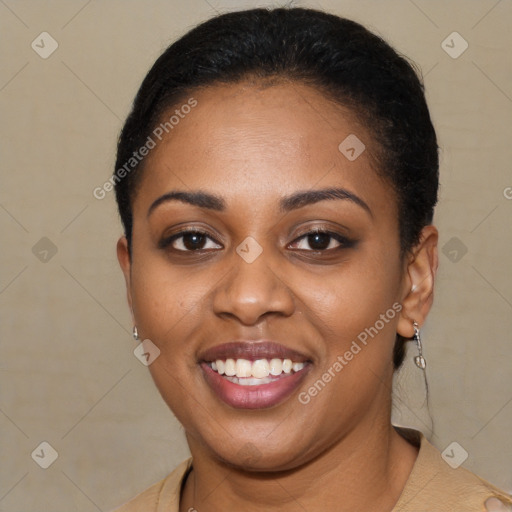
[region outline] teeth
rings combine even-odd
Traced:
[[[269,377],[263,378],[262,379],[254,378],[248,378],[228,377],[224,377],[228,380],[233,383],[245,386],[251,386],[258,385],[267,384],[273,381],[274,380]]]
[[[305,362],[294,362],[290,359],[286,359],[272,358],[271,360],[263,359],[252,361],[245,359],[229,359],[224,360],[219,359],[211,362],[211,368],[218,373],[233,382],[243,385],[257,385],[267,383],[273,380],[271,377],[276,377],[282,374],[288,374],[302,370],[305,366]]]
[[[241,377],[250,377],[252,376],[251,369],[252,365],[251,361],[244,359],[237,359],[236,362],[235,366],[236,370],[236,376],[240,378]]]
[[[282,373],[283,365],[283,361],[280,359],[274,358],[272,359],[271,359],[269,364],[270,368],[270,374],[274,376],[278,376]]]
[[[294,372],[297,372],[303,369],[304,367],[304,363],[302,362],[295,362],[292,364],[292,368]]]
[[[230,376],[234,376],[236,373],[236,369],[235,360],[233,359],[227,359],[225,363],[225,370],[224,368],[225,375]]]
[[[290,373],[292,369],[292,361],[289,359],[285,359],[284,361],[283,359],[282,369],[284,373]]]
[[[270,367],[269,362],[265,359],[261,359],[253,362],[252,365],[252,376],[258,379],[261,379],[269,376],[270,372]]]

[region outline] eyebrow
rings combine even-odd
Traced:
[[[359,206],[373,217],[372,212],[367,203],[358,196],[348,190],[341,188],[327,188],[315,190],[300,191],[281,199],[279,204],[281,212],[288,212],[315,203],[326,200],[348,200]],[[172,191],[161,196],[152,203],[148,210],[147,217],[159,206],[165,203],[173,201],[178,201],[202,208],[218,211],[226,211],[226,203],[222,197],[212,194],[199,191],[194,192]]]

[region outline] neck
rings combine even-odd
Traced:
[[[317,510],[320,502],[323,512],[346,512],[356,510],[371,510],[377,512],[388,512],[392,510],[402,491],[416,459],[417,449],[401,437],[389,423],[378,425],[373,421],[364,426],[360,425],[311,462],[297,469],[275,473],[248,472],[230,467],[218,460],[206,455],[189,440],[193,459],[193,470],[186,482],[179,511],[206,510],[212,512],[241,509],[248,512],[261,510],[286,512],[299,509]]]

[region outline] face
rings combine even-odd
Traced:
[[[264,88],[248,83],[209,88],[193,94],[196,105],[149,154],[133,207],[132,255],[130,259],[124,237],[118,244],[118,255],[127,281],[129,301],[141,339],[149,339],[161,352],[149,368],[160,393],[185,428],[192,451],[255,470],[293,468],[311,459],[353,432],[369,432],[376,424],[389,422],[393,348],[396,332],[412,337],[412,319],[421,323],[429,307],[424,270],[435,268],[433,241],[411,258],[401,258],[396,198],[390,185],[377,176],[371,160],[376,148],[372,136],[350,111],[334,104],[309,86],[283,83]],[[349,135],[351,144],[338,148]]]

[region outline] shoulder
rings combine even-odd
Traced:
[[[185,477],[188,473],[192,464],[192,457],[182,462],[182,463],[166,477],[139,494],[128,502],[111,512],[178,512],[181,487]]]
[[[419,432],[408,429],[399,429],[400,434],[407,438],[411,442],[419,444],[420,450],[415,464],[400,498],[392,512],[508,512],[512,512],[512,496],[456,463],[457,454],[452,450],[444,455]]]

